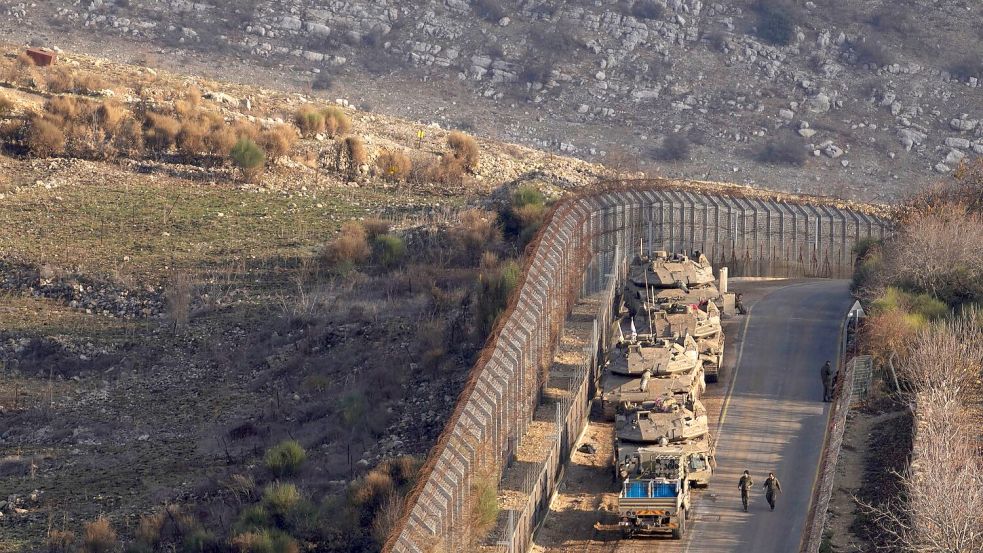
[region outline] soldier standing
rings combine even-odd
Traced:
[[[828,402],[832,400],[833,378],[834,374],[829,360],[827,360],[821,371],[821,375],[823,387],[823,401]]]
[[[753,485],[753,483],[748,470],[745,470],[739,481],[739,487],[744,510],[746,513],[748,510],[749,492]]]
[[[766,491],[766,499],[770,505],[772,512],[775,508],[776,495],[781,492],[781,488],[779,480],[775,477],[774,473],[770,473],[763,486]]]

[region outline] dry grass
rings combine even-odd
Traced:
[[[297,140],[297,132],[289,125],[281,124],[273,127],[263,132],[260,138],[260,144],[267,154],[269,160],[273,161],[287,155],[293,147]]]
[[[359,167],[367,162],[367,153],[362,139],[356,136],[349,136],[338,143],[335,164],[335,168],[340,172],[346,174],[348,178],[352,178],[357,174]]]
[[[172,117],[165,115],[151,112],[147,114],[147,120],[144,133],[144,140],[146,147],[157,153],[166,153],[175,145],[177,137],[181,130],[182,126],[178,120]]]
[[[461,132],[453,132],[448,135],[447,141],[452,153],[452,157],[460,163],[464,169],[472,172],[477,170],[479,164],[480,152],[478,145],[475,139],[469,135]]]
[[[67,530],[51,530],[48,535],[46,544],[48,553],[69,553],[73,551],[76,538],[75,533]]]
[[[101,517],[87,524],[86,523],[81,551],[84,553],[109,553],[115,549],[118,543],[117,534],[107,517]]]
[[[404,152],[397,150],[386,150],[377,158],[376,163],[383,178],[387,180],[395,182],[400,181],[405,181],[409,175],[412,169],[412,163],[409,158]]]
[[[323,121],[323,130],[331,138],[351,132],[351,121],[347,114],[340,107],[332,106],[320,111]]]
[[[179,152],[188,159],[193,159],[203,153],[207,150],[206,141],[206,137],[210,131],[208,121],[203,118],[197,117],[191,117],[184,120],[175,138],[175,143]]]
[[[340,235],[326,245],[321,254],[323,259],[329,264],[335,266],[342,264],[357,264],[365,261],[371,253],[365,228],[357,222],[352,221],[342,225]]]
[[[14,102],[7,97],[4,93],[0,92],[0,117],[8,115],[13,112]]]
[[[48,157],[62,153],[65,147],[65,135],[55,122],[39,117],[35,117],[30,120],[28,129],[26,135],[26,143],[31,154],[37,157]]]
[[[294,121],[300,132],[302,137],[309,138],[323,131],[325,123],[323,115],[319,112],[311,105],[305,105],[296,112],[294,117]]]

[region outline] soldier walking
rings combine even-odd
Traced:
[[[748,510],[749,492],[753,486],[753,482],[751,478],[748,470],[745,470],[739,481],[739,487],[744,511],[747,512]]]
[[[776,495],[781,492],[781,486],[779,480],[775,477],[774,473],[770,473],[763,486],[766,491],[766,499],[768,502],[772,511],[774,511],[775,507]]]
[[[834,374],[833,369],[829,360],[827,360],[821,370],[821,375],[823,387],[823,402],[830,402],[832,399],[833,382]]]

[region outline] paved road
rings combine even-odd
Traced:
[[[710,487],[699,494],[686,538],[679,542],[656,538],[620,541],[615,549],[620,553],[648,551],[671,552],[719,552],[796,553],[807,513],[828,417],[828,404],[823,403],[819,370],[826,358],[836,363],[840,324],[850,304],[847,281],[811,281],[778,288],[754,304],[747,321],[731,397],[725,407],[717,448],[718,470]],[[775,512],[770,511],[760,487],[770,470],[776,472],[784,489]],[[748,514],[742,511],[737,482],[743,469],[749,469],[756,484]]]

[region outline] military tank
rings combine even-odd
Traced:
[[[699,303],[716,298],[720,295],[715,283],[712,266],[706,256],[697,251],[690,256],[682,254],[673,254],[663,251],[656,251],[650,256],[637,255],[629,267],[624,296],[631,312],[641,312],[647,304],[650,309],[656,305],[671,303]]]
[[[654,401],[651,409],[634,411],[627,415],[616,416],[616,438],[623,442],[646,443],[655,443],[664,437],[670,442],[679,442],[706,436],[709,432],[707,412],[701,402],[697,399],[690,403],[690,408],[685,407],[671,397],[664,397]]]
[[[642,336],[632,341],[622,341],[612,355],[608,369],[611,373],[639,378],[643,373],[648,372],[655,376],[694,371],[699,364],[699,345],[690,336],[675,340],[667,339],[652,339],[648,336]]]
[[[706,389],[702,365],[695,364],[693,370],[654,377],[648,370],[638,378],[609,373],[605,375],[602,381],[602,405],[604,412],[609,418],[619,414],[626,415],[635,410],[651,410],[664,398],[673,398],[677,404],[684,405],[690,404],[700,398]]]

